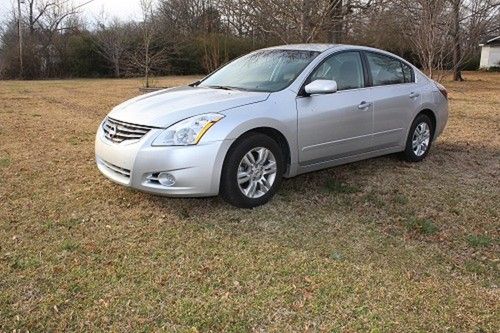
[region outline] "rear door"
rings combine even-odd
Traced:
[[[367,61],[372,88],[371,95],[374,104],[373,123],[373,139],[374,149],[383,149],[397,146],[404,142],[406,130],[411,122],[411,117],[420,103],[420,96],[418,93],[414,74],[412,68],[400,60],[384,54],[373,52],[364,52]]]

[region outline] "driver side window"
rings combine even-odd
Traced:
[[[344,52],[337,54],[335,54],[326,59],[320,66],[316,68],[310,77],[309,82],[312,82],[316,80],[334,80],[337,82],[338,90],[344,90],[360,88],[364,87],[364,79],[362,62],[360,53],[356,51],[351,52]]]

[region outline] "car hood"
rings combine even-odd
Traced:
[[[109,117],[125,122],[156,127],[167,127],[181,120],[200,114],[225,111],[240,106],[261,102],[265,100],[269,97],[269,93],[261,92],[250,92],[234,90],[226,90],[201,87],[193,87],[187,86],[162,90],[136,97],[125,102],[117,106],[110,112]]]

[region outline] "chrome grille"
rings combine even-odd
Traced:
[[[111,171],[120,175],[127,178],[130,178],[131,171],[127,169],[120,167],[105,161],[101,159],[99,159],[102,164],[103,165],[108,169]]]
[[[152,129],[156,127],[145,126],[143,125],[138,125],[116,120],[108,117],[104,122],[102,127],[104,131],[105,137],[109,140],[116,143],[120,143],[127,140],[139,140]]]

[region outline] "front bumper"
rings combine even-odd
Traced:
[[[125,141],[119,144],[106,140],[101,125],[96,136],[95,149],[97,166],[101,173],[113,182],[146,192],[168,196],[190,197],[213,196],[217,195],[219,191],[220,179],[224,158],[233,140],[228,140],[205,143],[201,142],[194,146],[156,147],[151,146],[152,141],[161,133],[162,129],[153,129],[138,141]],[[151,176],[160,172],[167,172],[175,177],[175,185],[168,187],[151,180]]]

